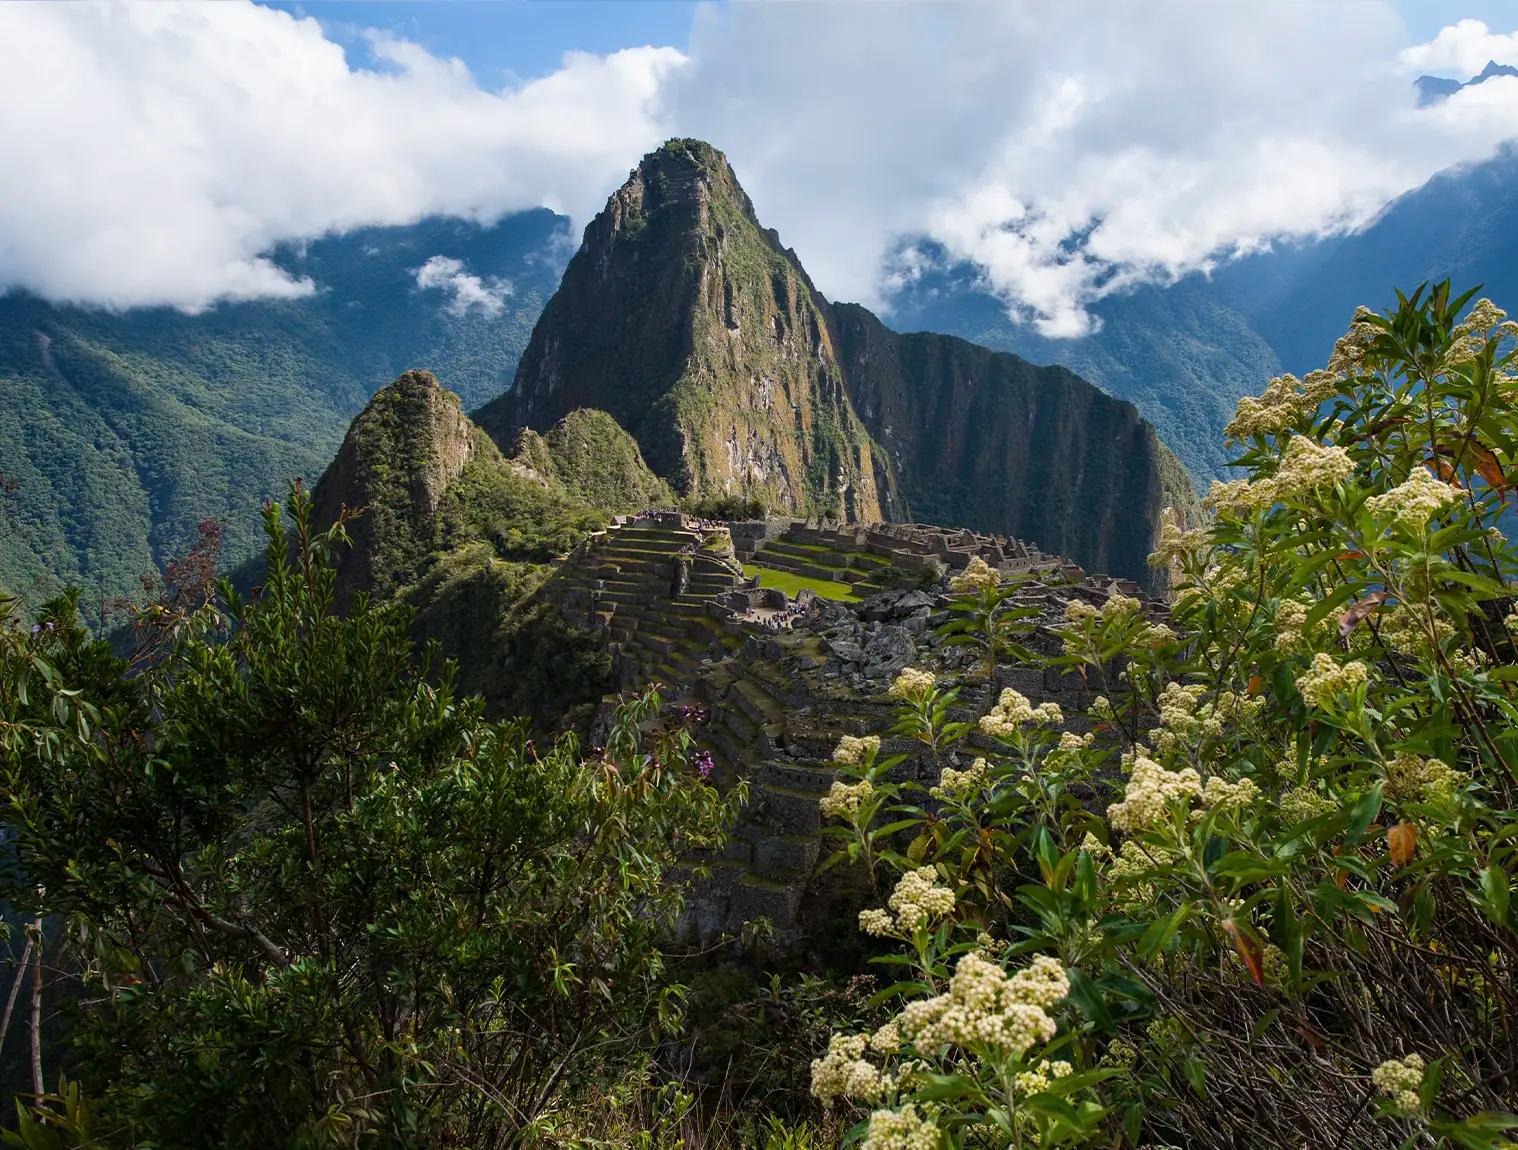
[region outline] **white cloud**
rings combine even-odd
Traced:
[[[315,21],[248,4],[104,4],[0,4],[0,289],[20,285],[56,299],[124,306],[165,303],[194,309],[219,299],[304,294],[313,288],[259,257],[279,240],[365,225],[405,223],[434,212],[482,219],[541,204],[584,219],[596,210],[636,155],[662,138],[657,111],[662,84],[684,58],[671,48],[638,48],[601,57],[572,52],[550,76],[496,93],[480,89],[460,62],[436,59],[413,44],[377,34],[368,39],[378,67],[355,69]]]
[[[513,288],[508,281],[495,277],[486,280],[467,271],[463,261],[442,255],[434,255],[414,271],[417,288],[441,290],[448,298],[445,310],[456,316],[464,316],[472,309],[477,308],[488,316],[498,316]]]
[[[21,285],[60,300],[197,307],[221,298],[307,293],[314,287],[259,258],[275,241],[441,213],[482,219],[541,203],[584,222],[642,153],[669,134],[700,135],[727,151],[766,224],[777,227],[827,294],[874,304],[923,265],[890,262],[905,237],[926,236],[976,266],[1013,313],[1063,337],[1087,330],[1093,301],[1137,282],[1164,282],[1274,241],[1350,228],[1442,167],[1487,156],[1518,126],[1518,79],[1500,77],[1419,110],[1408,68],[1474,69],[1515,39],[1466,21],[1413,48],[1392,4],[1311,0],[1285,5],[1113,4],[1104,0],[1009,0],[1005,4],[845,3],[700,7],[687,54],[665,47],[566,56],[556,73],[500,91],[483,90],[465,66],[386,33],[365,34],[372,67],[355,67],[316,22],[248,4],[0,5],[0,285]],[[488,307],[484,297],[450,286],[449,306]]]
[[[1510,34],[1495,33],[1481,20],[1463,19],[1442,29],[1432,41],[1405,49],[1398,56],[1399,62],[1407,71],[1446,75],[1464,80],[1481,71],[1489,61],[1501,64],[1518,64],[1518,32]]]
[[[703,11],[693,31],[690,65],[671,77],[672,112],[683,130],[724,146],[767,223],[777,227],[827,293],[878,305],[893,278],[913,271],[886,265],[902,234],[923,233],[982,269],[987,286],[1048,335],[1069,336],[1088,330],[1090,302],[1136,282],[1164,282],[1278,238],[1310,236],[1353,226],[1443,166],[1490,155],[1498,140],[1518,133],[1518,105],[1495,80],[1435,108],[1418,111],[1409,77],[1397,67],[1406,29],[1389,4],[1296,3],[1288,5],[1114,4],[1089,0],[1031,0],[999,5],[913,5],[733,5]]]

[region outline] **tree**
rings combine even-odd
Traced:
[[[478,701],[456,697],[450,668],[414,659],[407,611],[358,599],[344,617],[333,614],[333,554],[343,530],[313,531],[309,497],[297,485],[287,510],[266,504],[267,580],[246,599],[225,583],[137,677],[76,625],[72,599],[50,605],[32,632],[12,623],[0,633],[0,766],[18,865],[7,896],[24,911],[61,920],[85,984],[68,1052],[104,1140],[170,1146],[520,1145],[566,1099],[618,1070],[678,1016],[679,990],[666,978],[660,949],[683,903],[674,867],[723,841],[732,806],[685,764],[690,733],[659,721],[657,695],[625,704],[606,749],[586,758],[571,737],[539,749],[519,723],[485,723]]]

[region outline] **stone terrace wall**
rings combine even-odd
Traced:
[[[1057,701],[1066,715],[1065,729],[1083,733],[1091,728],[1084,715],[1092,697],[1078,676],[1031,666],[1002,666],[987,680],[965,648],[944,645],[933,632],[947,617],[947,596],[916,591],[879,596],[861,605],[821,604],[804,629],[749,642],[697,681],[695,695],[710,711],[700,741],[717,763],[719,780],[748,779],[751,799],[726,853],[709,861],[710,876],[697,886],[684,923],[691,936],[706,943],[760,916],[769,920],[780,943],[794,943],[809,933],[808,906],[818,895],[815,871],[826,853],[819,802],[836,777],[829,758],[841,735],[884,734],[892,724],[895,705],[884,693],[895,674],[907,664],[929,668],[962,693],[952,718],[972,723],[989,710],[1003,687],[1014,687],[1035,703]],[[1045,628],[1062,617],[1065,604],[1073,595],[1099,603],[1115,588],[1111,580],[1086,579],[1071,585],[1053,571],[1048,582],[1029,585],[1018,593],[1016,603],[1041,612],[1032,648],[1051,654],[1058,642]],[[886,738],[881,754],[905,754],[899,777],[932,785],[943,765],[961,768],[992,745],[976,731],[940,764],[934,764],[918,742]]]
[[[754,562],[849,585],[861,602],[815,600],[778,630],[744,621],[757,594],[734,559],[700,551],[715,526],[663,513],[615,523],[577,548],[544,590],[571,622],[602,631],[619,664],[625,688],[660,681],[672,706],[699,704],[708,711],[697,742],[712,755],[720,784],[748,779],[751,798],[725,854],[706,860],[710,874],[695,887],[683,927],[705,944],[758,918],[768,919],[782,944],[806,936],[809,904],[817,898],[816,870],[825,852],[819,801],[836,777],[829,758],[841,735],[884,734],[895,710],[885,690],[906,665],[928,668],[962,692],[954,718],[972,723],[988,710],[1003,687],[1013,686],[1036,703],[1057,701],[1067,716],[1067,729],[1083,732],[1089,697],[1079,678],[1028,666],[1000,667],[988,682],[967,649],[944,644],[934,632],[947,618],[947,588],[882,590],[874,581],[883,568],[958,572],[976,555],[1023,583],[1015,603],[1036,609],[1043,627],[1058,620],[1072,596],[1099,603],[1115,590],[1138,597],[1140,589],[1129,581],[1087,577],[1078,567],[1010,539],[913,523],[834,528],[785,519],[733,526],[733,552],[750,547]],[[905,755],[900,774],[931,785],[942,765],[962,766],[989,746],[976,732],[942,764],[934,765],[914,741],[888,739],[881,753]],[[689,565],[689,583],[677,594],[672,586],[674,563],[682,557]],[[1031,643],[1052,650],[1054,639],[1044,630]]]

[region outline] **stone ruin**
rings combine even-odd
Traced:
[[[829,758],[841,735],[885,734],[895,708],[885,691],[905,666],[925,667],[961,691],[953,718],[973,723],[1008,685],[1039,702],[1058,701],[1072,730],[1083,734],[1090,697],[1080,678],[1033,667],[999,666],[988,680],[969,650],[943,642],[936,629],[949,618],[947,579],[977,556],[1010,577],[1027,576],[1013,603],[1036,610],[1032,649],[1052,652],[1056,642],[1047,630],[1073,596],[1099,604],[1114,592],[1144,598],[1133,581],[1089,577],[1078,567],[1015,540],[924,524],[822,525],[793,520],[713,523],[666,511],[619,519],[580,545],[543,590],[571,622],[603,633],[625,689],[658,682],[671,706],[701,707],[707,715],[697,734],[698,746],[712,755],[719,784],[748,779],[749,801],[726,853],[706,861],[708,875],[695,887],[685,926],[704,943],[764,917],[782,943],[800,936],[819,861],[824,855],[819,801],[835,779]],[[904,754],[900,775],[932,784],[941,765],[962,766],[991,745],[976,730],[942,764],[934,765],[916,741],[886,738],[881,755]],[[832,584],[846,600],[803,591],[793,598],[743,575],[744,563]]]

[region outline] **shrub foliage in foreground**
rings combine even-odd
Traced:
[[[84,991],[70,1045],[87,1105],[76,1097],[22,1123],[34,1146],[66,1132],[81,1144],[185,1146],[519,1146],[550,1125],[565,1100],[622,1074],[678,1017],[679,993],[664,973],[659,947],[682,903],[670,868],[688,851],[720,845],[731,809],[685,762],[689,733],[641,734],[658,703],[652,694],[625,707],[603,754],[584,758],[572,738],[538,749],[518,724],[483,722],[477,702],[454,697],[449,670],[432,680],[413,661],[406,613],[357,602],[344,618],[333,615],[330,552],[340,533],[312,534],[309,500],[297,487],[288,512],[267,507],[268,577],[261,591],[244,601],[223,584],[217,600],[188,619],[141,677],[123,679],[124,666],[77,627],[70,601],[53,604],[35,629],[0,626],[0,765],[19,876],[5,894],[25,912],[57,917],[80,968]]]
[[[1518,849],[1518,613],[1509,613],[1517,557],[1497,526],[1518,476],[1517,327],[1485,300],[1468,310],[1441,285],[1380,316],[1361,310],[1324,371],[1273,380],[1262,397],[1243,400],[1230,430],[1246,478],[1213,487],[1207,528],[1167,531],[1157,561],[1172,568],[1173,616],[1166,626],[1117,594],[1100,607],[1074,601],[1060,630],[1064,664],[1093,688],[1096,737],[1054,731],[1064,717],[1009,690],[979,725],[998,750],[946,769],[927,796],[893,782],[876,740],[846,740],[836,755],[848,776],[823,803],[853,858],[869,868],[883,904],[860,915],[862,930],[898,943],[884,1020],[835,1038],[813,1068],[813,1093],[864,1108],[859,1132],[868,1150],[1025,1146],[1507,1146],[1518,1092],[1518,940],[1509,888]],[[900,733],[922,738],[941,756],[963,741],[968,725],[947,722],[946,693],[923,671],[899,679]],[[988,570],[962,577],[967,618],[993,650],[1003,588]]]

